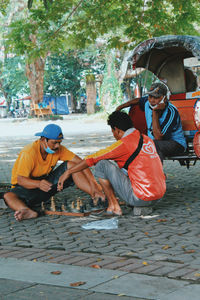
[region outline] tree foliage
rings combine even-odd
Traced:
[[[48,10],[44,5],[43,1],[33,0],[31,8],[27,10],[25,14],[16,16],[16,21],[12,23],[8,37],[10,46],[14,52],[20,55],[26,54],[32,57],[39,55],[43,55],[49,51],[58,51],[64,48],[82,48],[93,43],[97,38],[102,37],[108,41],[108,46],[112,48],[118,48],[133,44],[152,37],[168,34],[176,34],[180,35],[184,34],[195,35],[200,35],[196,28],[198,24],[200,15],[199,0],[167,0],[163,1],[157,0],[134,0],[113,0],[109,1],[103,0],[73,0],[45,1],[48,5]],[[33,35],[37,35],[37,40],[35,43],[29,38]]]
[[[3,86],[4,90],[7,94],[9,99],[16,98],[20,97],[20,96],[29,92],[28,82],[24,72],[25,68],[24,60],[22,57],[18,57],[14,56],[6,59],[4,64],[3,69],[1,76],[3,81]]]
[[[53,2],[53,0],[42,0],[43,2],[44,7],[47,9],[49,8],[49,7]],[[33,5],[33,0],[28,0],[28,9],[31,9]]]
[[[3,16],[4,15],[6,14],[6,10],[8,5],[10,1],[8,0],[1,0],[0,5],[0,12]]]
[[[118,81],[116,77],[116,66],[114,53],[110,52],[108,52],[106,56],[106,67],[104,72],[104,76],[101,88],[101,104],[107,112],[112,112],[115,108],[117,106],[121,103],[123,98],[121,89]]]
[[[83,70],[83,66],[77,59],[72,51],[67,52],[59,55],[53,55],[48,57],[46,62],[45,73],[45,81],[44,92],[56,96],[63,94],[66,94],[66,92],[70,92],[76,97],[80,91],[81,85],[80,87],[81,73]]]
[[[151,37],[171,34],[180,35],[199,35],[198,27],[199,25],[200,11],[199,0],[134,0],[59,0],[2,0],[0,6],[0,17],[4,16],[4,20],[9,19],[12,11],[12,22],[5,22],[6,26],[1,28],[3,39],[6,43],[6,51],[13,53],[19,56],[24,55],[29,63],[36,61],[38,57],[44,59],[51,53],[63,53],[64,50],[75,49],[81,49],[95,43],[100,40],[106,41],[106,47],[122,49],[128,48],[132,48],[138,43]],[[21,5],[20,9],[15,9],[16,5]]]

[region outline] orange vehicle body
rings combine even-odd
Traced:
[[[169,101],[178,109],[181,118],[183,130],[188,146],[187,153],[179,157],[172,157],[168,159],[176,159],[182,163],[184,159],[188,168],[191,160],[195,161],[200,158],[200,90],[198,90],[197,79],[190,68],[186,68],[183,61],[187,58],[195,57],[200,60],[200,37],[192,36],[162,36],[157,38],[152,38],[141,43],[134,49],[129,61],[132,63],[133,69],[142,68],[152,72],[158,79],[165,82],[168,86],[171,93]],[[130,108],[129,114],[132,119],[134,126],[143,133],[146,133],[146,127],[145,114],[140,109],[138,104]],[[199,102],[199,105],[195,105]]]

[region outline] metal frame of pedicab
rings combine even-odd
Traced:
[[[183,128],[187,143],[187,151],[182,155],[165,158],[172,160],[178,160],[181,165],[186,165],[188,169],[192,161],[194,165],[199,158],[194,151],[193,141],[194,135],[198,131],[194,121],[194,108],[195,104],[200,98],[200,90],[192,90],[192,81],[195,78],[191,76],[192,74],[187,74],[184,68],[184,59],[194,57],[198,59],[200,65],[200,37],[194,36],[177,36],[172,35],[166,36],[156,37],[142,42],[134,49],[129,59],[130,62],[134,70],[137,68],[143,68],[153,73],[158,78],[167,84],[171,93],[170,98],[170,102],[177,107],[181,118]],[[137,128],[137,121],[141,121],[144,117],[137,107],[132,113],[133,121],[136,128]]]

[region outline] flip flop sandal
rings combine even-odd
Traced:
[[[117,214],[111,211],[106,211],[104,212],[103,212],[101,216],[106,217],[117,217],[115,216],[119,217],[123,215],[120,214]]]

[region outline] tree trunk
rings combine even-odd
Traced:
[[[0,90],[3,94],[5,98],[7,101],[8,103],[9,101],[8,94],[5,90],[3,86],[3,82],[4,81],[0,80]],[[0,75],[2,75],[1,72]]]
[[[132,52],[130,51],[125,51],[124,56],[123,54],[123,59],[121,64],[120,69],[118,72],[118,77],[117,75],[119,83],[120,85],[123,81],[126,75],[128,68],[128,63],[129,65],[128,59],[130,56]]]
[[[73,94],[71,93],[70,92],[71,104],[71,108],[72,112],[75,112],[76,108],[76,102]]]
[[[86,86],[87,104],[87,113],[90,114],[91,114],[95,113],[96,97],[96,85],[95,76],[92,74],[86,76]]]
[[[126,92],[128,99],[128,101],[132,99],[133,98],[131,89],[130,84],[130,80],[125,80],[125,86]]]
[[[111,74],[111,68],[113,57],[113,56],[110,51],[110,53],[107,53],[106,58],[106,63],[107,71],[104,75],[102,84],[101,85],[101,104],[106,112],[107,111],[109,110],[109,104],[111,103],[112,99],[110,91],[110,84],[107,84],[107,81],[110,82]]]
[[[44,77],[44,73],[45,59],[41,57],[29,64],[26,65],[26,75],[29,81],[30,90],[31,98],[33,103],[39,103],[43,101],[43,93]]]
[[[101,88],[101,99],[100,97],[101,104],[103,108],[106,112],[110,113],[115,110],[116,107],[120,104],[121,104],[123,95],[122,94],[121,88],[119,84],[118,80],[116,76],[115,59],[115,55],[114,51],[111,51],[107,53],[106,58],[106,67]]]

